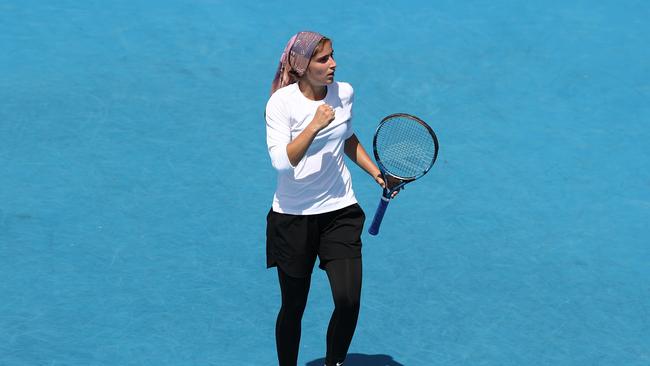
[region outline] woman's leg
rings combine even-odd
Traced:
[[[279,366],[296,366],[297,362],[300,338],[301,334],[301,321],[307,301],[311,277],[297,278],[289,276],[278,267],[279,280],[281,289],[282,304],[277,318],[276,327],[276,343],[279,362]]]
[[[344,361],[356,327],[360,306],[360,299],[362,276],[362,262],[360,256],[359,258],[339,259],[329,261],[325,266],[331,287],[334,300],[335,306],[329,325],[327,335],[327,348],[326,361],[327,365],[335,365]]]

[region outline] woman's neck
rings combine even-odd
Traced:
[[[298,83],[299,88],[303,95],[307,98],[315,101],[324,99],[327,94],[327,86],[325,85],[316,86],[312,84],[305,80],[300,80]]]

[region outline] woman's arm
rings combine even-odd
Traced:
[[[386,188],[386,183],[383,178],[379,169],[374,163],[361,144],[355,134],[354,134],[345,141],[345,148],[344,148],[346,155],[373,178],[382,188]],[[389,182],[390,187],[394,187],[399,183],[396,179],[389,177]],[[395,197],[398,193],[396,190],[391,197]]]
[[[383,188],[385,187],[385,183],[378,168],[371,159],[358,139],[355,134],[354,134],[345,141],[345,145],[344,149],[347,156],[360,167],[365,171]]]
[[[287,155],[292,166],[296,166],[304,156],[307,150],[313,141],[318,132],[328,126],[335,118],[333,108],[326,104],[322,104],[318,108],[313,119],[305,129],[292,141],[286,146]]]

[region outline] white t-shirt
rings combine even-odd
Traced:
[[[277,169],[277,189],[274,196],[272,208],[274,212],[298,215],[309,215],[330,212],[357,203],[352,187],[351,177],[344,161],[344,150],[345,140],[354,135],[351,123],[353,98],[353,89],[349,83],[335,82],[327,86],[327,94],[323,100],[313,101],[304,96],[296,83],[277,90],[270,98],[266,107],[266,120],[267,144],[273,167]],[[292,166],[287,155],[286,146],[303,131],[312,120],[319,105],[325,103],[333,107],[336,118],[324,129],[317,134],[301,161],[296,166]]]

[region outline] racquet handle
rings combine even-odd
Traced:
[[[379,230],[382,220],[387,208],[390,199],[382,196],[378,207],[371,225],[368,231],[373,236],[378,234]]]

